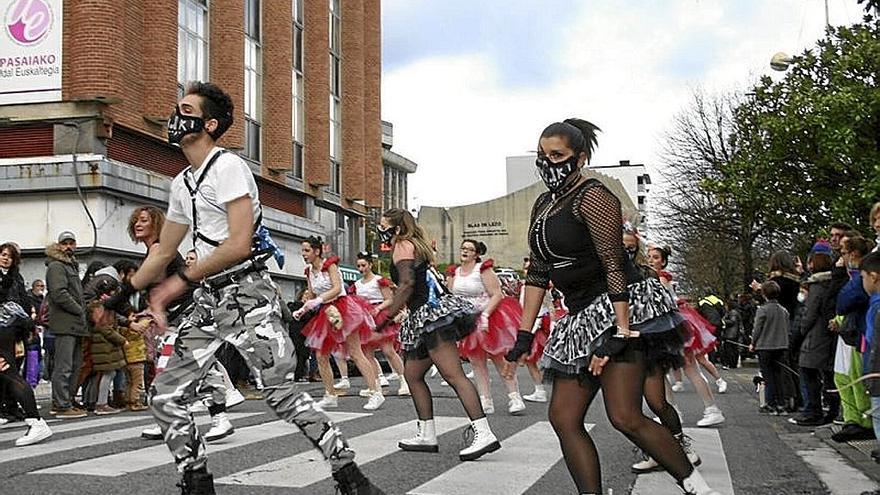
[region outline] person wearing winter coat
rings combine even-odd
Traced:
[[[761,291],[767,301],[757,308],[754,325],[753,339],[750,348],[750,352],[757,352],[762,375],[765,385],[766,404],[761,407],[762,412],[767,412],[776,415],[785,413],[785,401],[782,388],[783,378],[783,366],[787,366],[788,335],[789,319],[788,311],[779,303],[778,298],[781,290],[779,285],[773,281],[766,281],[761,286]]]
[[[801,426],[819,426],[833,422],[839,411],[840,403],[838,394],[822,393],[834,388],[833,368],[837,337],[829,328],[829,321],[835,316],[836,294],[833,287],[831,275],[832,262],[830,245],[825,241],[819,241],[813,247],[807,264],[812,274],[807,280],[808,293],[805,305],[805,311],[797,339],[800,348],[799,363],[801,379],[805,386],[806,395],[803,415],[792,419],[792,422]],[[828,412],[823,415],[823,403],[828,406]]]
[[[101,274],[94,277],[90,283],[94,284],[95,298],[90,300],[87,306],[90,328],[91,352],[93,363],[93,369],[97,375],[98,383],[98,394],[95,410],[95,415],[107,415],[122,412],[108,404],[110,390],[116,370],[125,368],[126,362],[124,347],[128,342],[121,333],[117,320],[117,316],[114,311],[104,308],[102,302],[118,290],[119,282],[110,276]]]
[[[46,250],[47,260],[46,282],[47,288],[49,328],[55,337],[55,352],[52,382],[53,410],[57,418],[66,419],[85,417],[88,413],[73,406],[73,399],[76,393],[78,374],[82,361],[82,348],[81,339],[90,336],[86,324],[82,285],[79,276],[79,268],[75,257],[76,243],[75,234],[69,230],[61,233],[58,237],[58,242],[49,246]]]

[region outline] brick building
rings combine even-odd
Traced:
[[[235,101],[234,124],[219,143],[236,151],[249,162],[259,185],[266,223],[287,254],[287,265],[275,271],[288,291],[301,283],[302,266],[298,242],[310,235],[323,235],[332,252],[350,263],[364,244],[367,214],[383,205],[383,154],[380,110],[381,44],[379,0],[63,0],[41,0],[62,23],[61,97],[37,102],[25,98],[0,103],[0,186],[3,190],[0,232],[23,247],[25,278],[42,277],[42,250],[63,229],[72,228],[78,233],[83,263],[94,257],[110,261],[143,252],[123,231],[129,214],[137,204],[165,205],[170,179],[187,165],[181,152],[166,143],[164,124],[187,80],[211,80],[224,88]],[[0,0],[2,8],[13,1]]]

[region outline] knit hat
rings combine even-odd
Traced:
[[[830,256],[832,253],[832,248],[830,244],[827,240],[823,239],[818,239],[811,249],[810,254],[826,254]]]

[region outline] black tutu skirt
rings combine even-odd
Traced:
[[[650,373],[659,368],[665,370],[683,365],[683,338],[680,327],[684,320],[678,312],[676,303],[669,291],[656,279],[649,278],[629,285],[628,289],[630,294],[629,305],[630,329],[641,332],[639,337],[628,340],[626,348],[611,359],[624,362],[644,360]],[[574,377],[584,377],[591,376],[587,370],[594,351],[616,332],[614,306],[606,293],[595,298],[585,309],[559,319],[552,330],[538,365],[544,371],[545,381],[551,381],[555,376]]]
[[[423,359],[428,357],[428,351],[434,348],[442,341],[457,342],[474,331],[479,311],[472,303],[461,297],[449,294],[441,295],[435,304],[427,303],[410,312],[400,326],[399,340],[406,358],[413,359]]]

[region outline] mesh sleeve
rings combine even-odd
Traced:
[[[627,301],[629,297],[627,289],[622,242],[622,221],[621,204],[617,197],[603,186],[597,185],[587,188],[578,198],[574,205],[576,215],[588,226],[592,242],[606,273],[607,284],[609,297],[612,301]]]
[[[546,290],[549,288],[550,276],[550,265],[536,254],[534,250],[530,250],[530,257],[529,268],[526,274],[525,285],[531,286]],[[535,223],[535,218],[538,210],[546,201],[546,193],[538,197],[533,207],[530,218],[529,236],[531,236],[532,227]]]

